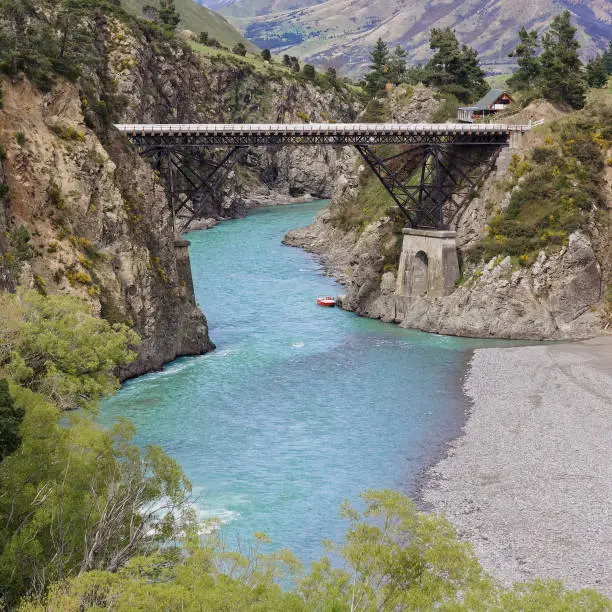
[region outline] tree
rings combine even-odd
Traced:
[[[159,0],[159,4],[158,15],[159,19],[164,26],[170,30],[175,30],[180,22],[181,18],[177,11],[173,0]]]
[[[406,68],[407,70],[406,61],[407,53],[399,44],[389,58],[389,80],[396,84],[403,82],[406,76]]]
[[[19,446],[21,442],[20,426],[24,416],[25,412],[23,408],[19,406],[16,407],[13,399],[10,393],[7,379],[0,379],[0,461],[15,451]]]
[[[300,69],[300,64],[298,58],[294,56],[293,56],[291,57],[290,58],[290,66],[293,71],[297,73],[299,73],[301,68]]]
[[[304,77],[309,80],[314,81],[316,77],[316,72],[315,67],[309,64],[305,64],[302,70]]]
[[[20,596],[41,594],[52,581],[59,581],[95,570],[117,571],[133,557],[165,551],[167,560],[177,555],[176,543],[185,529],[191,529],[194,515],[189,505],[190,485],[177,463],[165,455],[159,448],[150,446],[143,450],[131,443],[134,427],[124,420],[108,431],[100,428],[92,417],[81,413],[62,420],[60,412],[36,393],[11,385],[16,408],[25,412],[22,428],[23,440],[20,448],[0,463],[0,596],[0,604],[12,609]]]
[[[242,42],[238,42],[232,49],[232,53],[243,57],[247,55],[247,50],[245,46]]]
[[[389,73],[390,69],[389,62],[389,50],[387,45],[380,37],[370,54],[371,65],[370,66],[370,72],[365,76],[366,90],[371,97],[374,97],[380,90],[384,89],[389,79]]]
[[[539,47],[537,30],[527,31],[524,26],[519,33],[519,37],[520,41],[515,50],[509,56],[517,59],[518,68],[508,80],[508,84],[513,90],[532,89],[537,85],[541,72],[541,67],[537,52]]]
[[[203,45],[207,46],[209,43],[209,33],[206,31],[204,31],[199,33],[198,42]]]
[[[263,60],[267,62],[271,62],[272,60],[271,50],[266,48],[261,51],[261,56]]]
[[[333,83],[336,83],[337,79],[337,70],[334,66],[329,66],[326,71],[326,76],[329,81]]]
[[[81,408],[92,411],[96,409],[100,396],[114,392],[119,384],[114,372],[117,366],[129,363],[135,358],[135,353],[130,349],[140,343],[137,334],[125,326],[118,324],[112,325],[106,321],[92,315],[86,303],[74,297],[64,296],[42,296],[34,292],[21,292],[16,295],[0,294],[0,329],[10,330],[5,337],[7,344],[0,347],[0,357],[5,356],[5,362],[0,364],[5,373],[19,384],[41,394],[61,409]]]
[[[604,59],[601,55],[589,60],[586,66],[586,76],[588,87],[601,88],[606,86],[608,81],[608,75],[605,68]]]
[[[485,79],[485,74],[480,66],[477,52],[469,46],[460,44],[454,32],[448,27],[443,30],[433,28],[430,35],[430,48],[436,52],[426,66],[426,84],[435,86],[442,91],[453,95],[461,101],[466,103],[477,100],[488,91],[489,86]]]
[[[283,65],[290,68],[292,64],[291,59],[292,58],[288,55],[287,54],[283,55]]]
[[[575,38],[576,28],[571,25],[570,11],[566,10],[554,18],[548,31],[543,35],[542,42],[543,51],[540,59],[542,72],[542,87],[544,96],[554,102],[567,104],[575,109],[584,107],[586,86],[583,76],[583,66],[578,53],[580,45]]]
[[[612,40],[609,43],[608,49],[604,52],[603,56],[604,66],[606,71],[608,75],[612,75]]]

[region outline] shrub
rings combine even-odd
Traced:
[[[314,81],[316,77],[316,72],[315,67],[309,64],[305,64],[302,70],[304,77],[308,80]]]
[[[551,125],[552,134],[545,139],[546,145],[535,147],[530,156],[524,159],[515,154],[512,160],[509,171],[512,191],[509,204],[504,212],[490,219],[486,239],[466,254],[468,259],[476,262],[482,259],[486,261],[498,255],[510,255],[517,258],[519,265],[530,266],[535,259],[535,254],[541,250],[554,249],[566,244],[571,233],[586,226],[592,218],[593,211],[605,207],[603,192],[603,170],[605,166],[604,152],[612,145],[612,130],[608,130],[605,116],[590,112],[563,120]]]
[[[445,94],[441,99],[440,104],[436,112],[432,115],[431,120],[434,123],[443,123],[449,119],[453,119],[457,117],[457,110],[459,107],[460,103],[456,96],[449,94]]]
[[[84,142],[86,138],[84,132],[76,130],[72,125],[64,126],[57,124],[50,127],[51,130],[60,138],[64,140],[76,140],[80,142]]]
[[[18,145],[23,147],[26,144],[27,140],[26,136],[24,132],[17,132],[15,135],[15,139]]]
[[[233,48],[231,52],[235,54],[243,57],[247,55],[247,51],[245,45],[242,43],[237,43]]]

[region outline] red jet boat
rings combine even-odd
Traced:
[[[336,303],[336,299],[330,296],[320,296],[318,297],[317,298],[317,305],[325,307],[334,307]]]

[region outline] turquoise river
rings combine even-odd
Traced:
[[[341,293],[341,287],[323,274],[320,264],[310,254],[280,244],[285,231],[308,224],[325,202],[255,210],[244,219],[226,222],[211,230],[188,235],[197,301],[207,316],[216,351],[205,356],[178,360],[161,372],[128,382],[117,395],[103,403],[100,420],[107,425],[122,415],[136,423],[138,444],[159,444],[182,465],[193,484],[201,517],[217,517],[224,523],[229,542],[238,537],[243,541],[256,531],[266,532],[276,544],[289,547],[306,562],[322,555],[322,538],[340,539],[346,528],[337,511],[344,499],[356,501],[360,492],[368,488],[393,488],[415,495],[420,477],[462,426],[466,406],[460,386],[472,349],[486,342],[429,335],[358,317],[338,309],[316,307],[316,295]]]

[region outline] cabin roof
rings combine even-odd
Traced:
[[[504,90],[496,89],[492,89],[477,102],[473,105],[468,107],[462,107],[463,110],[488,110],[490,106],[494,104],[501,96],[505,94],[510,95]]]

